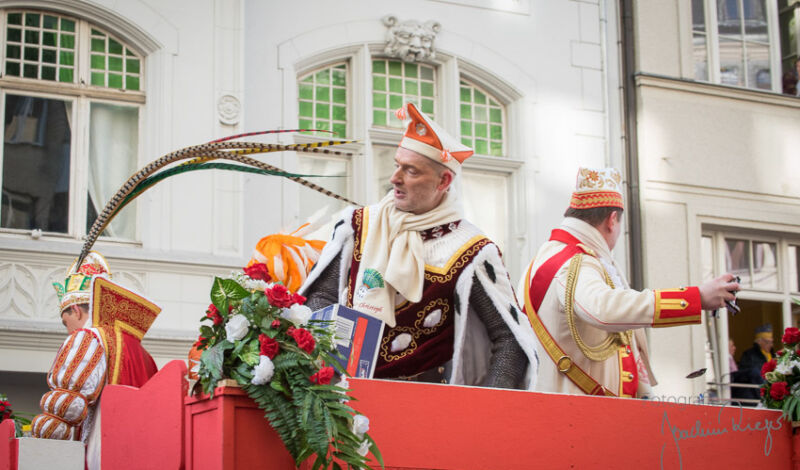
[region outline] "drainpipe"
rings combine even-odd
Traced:
[[[636,78],[634,20],[634,0],[620,0],[621,28],[620,46],[622,54],[621,69],[623,96],[625,146],[625,169],[628,182],[627,194],[628,208],[626,212],[629,232],[630,267],[629,271],[632,288],[639,290],[644,289],[643,274],[643,255],[640,192],[637,142],[637,125]]]

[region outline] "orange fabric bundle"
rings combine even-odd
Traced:
[[[247,266],[248,267],[258,263],[264,263],[267,267],[273,282],[282,282],[290,292],[296,292],[305,281],[309,272],[317,261],[326,242],[319,240],[307,240],[296,234],[310,224],[304,224],[291,234],[275,234],[264,237],[257,242],[253,255]]]

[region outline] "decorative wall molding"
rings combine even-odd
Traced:
[[[240,122],[241,109],[241,105],[240,101],[237,97],[230,94],[224,94],[218,99],[217,106],[218,116],[221,123],[227,125],[236,125]]]
[[[387,15],[381,20],[388,29],[386,36],[386,43],[384,51],[387,56],[399,58],[406,62],[417,62],[434,60],[436,56],[434,46],[434,41],[437,34],[441,29],[441,23],[432,20],[424,23],[416,20],[408,20],[401,22],[393,15]]]

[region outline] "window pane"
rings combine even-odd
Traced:
[[[142,77],[141,60],[132,50],[119,41],[99,29],[91,28],[91,85],[135,91],[140,91]]]
[[[692,0],[692,17],[693,31],[705,31],[705,19],[704,0]]]
[[[745,34],[749,37],[746,39],[753,40],[768,41],[767,21],[765,0],[743,0],[744,12],[744,18]]]
[[[719,43],[720,65],[720,78],[722,84],[740,86],[744,86],[743,47],[742,41],[720,38]]]
[[[434,119],[434,92],[435,88],[433,67],[427,65],[406,63],[397,60],[375,59],[373,63],[373,125],[397,128],[402,128],[403,123],[397,119],[394,112],[406,102],[411,102],[415,104],[425,113]],[[389,90],[391,94],[388,103],[381,105],[382,101],[374,95]]]
[[[777,249],[775,243],[759,242],[753,241],[753,287],[761,289],[778,290],[779,288],[777,269]]]
[[[298,98],[299,118],[315,123],[311,127],[321,130],[334,130],[336,138],[345,138],[347,117],[346,81],[347,73],[347,65],[343,63],[315,71],[298,79]],[[329,133],[306,132],[310,134],[317,134],[327,137],[332,137]]]
[[[71,102],[60,100],[10,95],[6,96],[2,194],[2,205],[0,209],[0,226],[5,228],[32,229],[38,228],[49,232],[68,232],[68,220],[71,129],[68,114],[71,110]]]
[[[788,266],[790,289],[791,292],[800,292],[800,247],[796,246],[789,246]]]
[[[93,102],[90,107],[88,199],[95,212],[100,213],[105,205],[113,196],[118,189],[137,169],[138,149],[138,108]],[[116,238],[135,239],[135,201],[123,209],[112,221],[102,234]],[[95,221],[87,219],[87,229]]]
[[[484,171],[477,171],[464,169],[462,175],[462,189],[461,193],[463,197],[465,218],[473,223],[483,231],[491,239],[496,243],[502,252],[506,246],[508,206],[508,176],[501,174],[496,174]]]
[[[375,182],[376,194],[372,195],[371,200],[379,200],[387,194],[393,188],[389,180],[394,170],[394,157],[397,150],[397,146],[381,145],[373,145],[373,169],[375,177]]]
[[[472,147],[477,154],[496,156],[503,156],[504,133],[503,108],[498,101],[483,91],[466,81],[462,80],[460,86],[460,109],[462,142]]]
[[[63,33],[63,23],[61,31],[58,29],[59,17],[54,15],[42,15],[38,13],[24,13],[24,26],[22,24],[23,13],[10,13],[6,16],[8,25],[6,35],[7,42],[6,51],[6,73],[15,76],[20,76],[20,70],[24,78],[49,80],[61,80],[61,77],[71,76],[74,69],[74,61],[64,62],[65,53],[71,60],[74,53],[74,36],[71,32],[67,34]]]
[[[312,182],[344,197],[349,197],[348,188],[348,179],[349,165],[346,160],[320,157],[298,154],[298,172],[304,174],[325,175],[331,177],[319,178],[307,178]],[[301,222],[307,221],[317,212],[321,211],[325,214],[333,214],[346,207],[345,203],[304,187],[299,188],[299,217]],[[307,238],[329,240],[329,233],[317,233],[320,231],[309,234]],[[325,231],[330,232],[327,226]]]
[[[718,30],[720,34],[730,34],[738,36],[742,34],[742,27],[741,14],[739,0],[717,0],[718,24]]]
[[[707,40],[706,35],[701,33],[693,33],[693,50],[694,72],[694,79],[701,80],[707,81],[709,79],[708,74],[708,63]]]
[[[748,240],[726,239],[726,271],[740,277],[742,287],[751,287],[750,270],[749,271],[750,261],[750,245]]]
[[[770,49],[768,44],[752,43],[748,42],[746,45],[747,56],[748,88],[771,89],[771,79],[769,53]]]
[[[714,277],[713,249],[712,238],[704,236],[701,239],[701,260],[702,280],[705,281],[713,279]]]

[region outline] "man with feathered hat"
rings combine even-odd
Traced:
[[[452,184],[463,163],[473,152],[410,103],[398,111],[398,119],[410,121],[395,156],[395,170],[390,179],[393,189],[378,203],[364,208],[346,211],[301,290],[311,308],[315,310],[337,302],[383,320],[386,326],[379,348],[375,377],[511,388],[529,388],[533,386],[537,362],[532,331],[518,309],[509,278],[496,245],[462,216]]]
[[[701,322],[701,311],[722,308],[726,299],[732,302],[739,287],[732,274],[725,274],[698,287],[638,291],[631,289],[611,254],[622,231],[623,197],[621,175],[614,168],[596,169],[582,168],[578,172],[576,186],[561,226],[553,231],[549,240],[540,249],[527,270],[520,287],[528,317],[539,341],[540,351],[544,352],[536,389],[540,391],[627,397],[645,397],[656,382],[649,364],[645,328],[697,324]]]
[[[71,266],[63,283],[53,283],[58,295],[61,319],[69,334],[59,350],[47,377],[50,390],[41,399],[42,413],[36,416],[32,422],[33,437],[66,440],[80,440],[87,445],[87,465],[89,469],[100,469],[100,423],[99,402],[104,385],[116,384],[140,387],[157,371],[156,364],[141,344],[141,340],[160,311],[159,307],[143,297],[111,281],[111,273],[105,260],[99,253],[90,252],[79,266]]]

